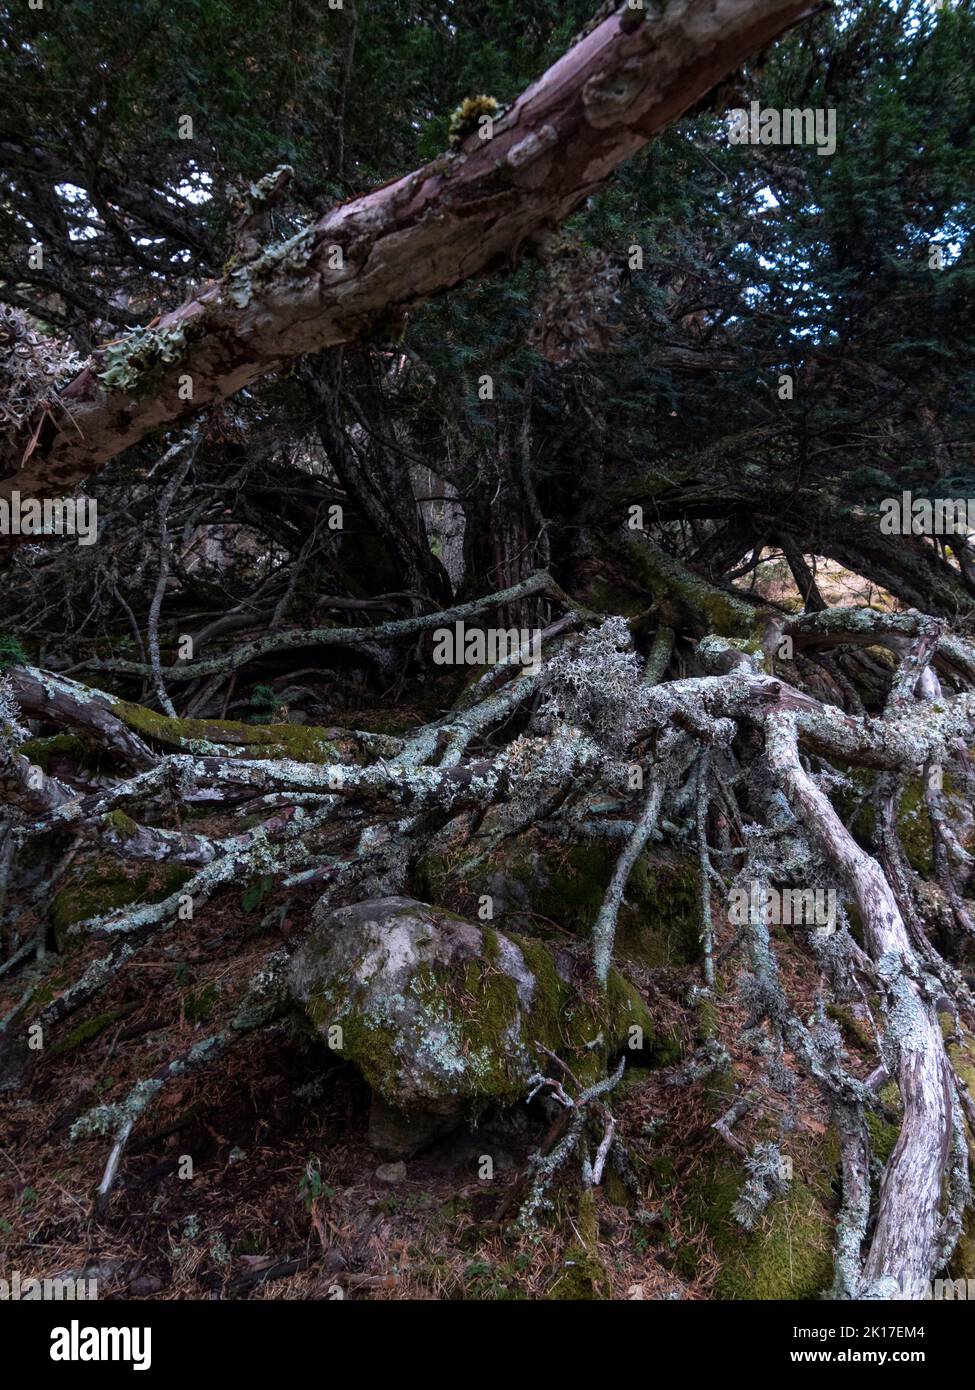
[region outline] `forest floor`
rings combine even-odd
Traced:
[[[135,1082],[230,1022],[246,982],[271,949],[306,921],[316,895],[268,887],[266,894],[226,890],[143,951],[69,1030],[38,1051],[26,1089],[0,1095],[0,1265],[24,1278],[83,1272],[99,1279],[99,1297],[208,1298],[536,1299],[551,1295],[571,1253],[575,1204],[571,1181],[560,1192],[539,1236],[503,1235],[485,1229],[550,1123],[539,1102],[483,1119],[475,1132],[462,1128],[415,1159],[391,1182],[366,1142],[369,1092],[357,1072],[293,1026],[246,1037],[214,1064],[166,1087],[132,1134],[104,1223],[91,1216],[92,1197],[109,1154],[107,1138],[69,1139],[70,1124],[93,1105],[121,1100]],[[607,1183],[597,1194],[598,1250],[607,1277],[603,1292],[614,1298],[714,1298],[722,1264],[715,1247],[745,1234],[701,1219],[700,1191],[729,1160],[740,1183],[741,1159],[710,1127],[729,1101],[715,1080],[668,1088],[663,1071],[632,1070],[615,1097],[613,1109],[645,1195],[642,1212],[626,1201],[622,1184]],[[699,973],[692,967],[667,967],[634,975],[655,1016],[690,1050],[699,1021],[682,1003]],[[712,1030],[732,1055],[738,1094],[747,1088],[760,1063],[737,1044],[744,1022],[729,990],[720,997]],[[816,1091],[796,1097],[795,1141],[807,1149],[828,1131]],[[800,937],[777,943],[792,999],[801,999],[812,972]],[[47,982],[56,993],[99,949],[88,941],[68,956],[49,955]],[[750,1148],[762,1124],[782,1113],[782,1098],[770,1095],[738,1128]],[[23,985],[0,980],[0,1015],[14,1004]],[[494,1159],[492,1178],[478,1176],[485,1153]],[[814,1184],[829,1176],[824,1154]]]

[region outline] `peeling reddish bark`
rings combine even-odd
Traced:
[[[47,416],[15,442],[16,453],[1,461],[0,498],[18,490],[25,497],[66,491],[152,430],[172,424],[211,401],[226,397],[299,354],[356,340],[390,312],[401,312],[483,271],[511,266],[531,236],[565,218],[614,168],[679,116],[744,59],[820,8],[819,0],[669,0],[663,14],[622,10],[595,28],[558,61],[495,124],[492,140],[470,136],[463,147],[400,179],[329,211],[305,234],[292,267],[279,267],[255,280],[249,303],[233,302],[234,277],[207,283],[196,297],[162,319],[160,327],[182,324],[191,337],[182,358],[130,394],[102,387],[94,361],[61,394],[71,418]],[[193,379],[193,400],[180,400],[177,387],[185,374]],[[331,269],[328,254],[341,245],[344,265]]]

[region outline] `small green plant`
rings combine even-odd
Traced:
[[[298,1186],[298,1196],[304,1202],[306,1209],[311,1210],[312,1206],[324,1192],[324,1186],[321,1175],[320,1160],[312,1155],[308,1160]]]
[[[500,113],[500,107],[496,98],[483,94],[467,98],[451,113],[448,135],[450,146],[457,148],[467,136],[477,131],[482,117],[493,119]]]
[[[264,875],[258,882],[241,895],[241,904],[243,911],[250,913],[256,909],[274,886],[275,880],[273,875]]]
[[[26,665],[30,663],[29,657],[18,638],[6,633],[0,633],[0,672],[13,666]]]
[[[230,1252],[222,1231],[217,1231],[211,1236],[210,1245],[210,1254],[215,1263],[222,1265],[229,1263],[230,1259]]]

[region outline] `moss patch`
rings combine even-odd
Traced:
[[[900,1133],[900,1120],[890,1121],[875,1112],[868,1111],[865,1116],[870,1139],[872,1156],[881,1164],[886,1165],[893,1151]],[[898,1112],[902,1109],[897,1083],[890,1082],[879,1092],[879,1097],[891,1111]]]
[[[962,1231],[949,1265],[948,1271],[951,1278],[975,1279],[975,1206],[969,1206],[964,1215]],[[975,1102],[975,1039],[967,1034],[963,1044],[953,1043],[948,1046],[949,1055],[956,1073]],[[942,1030],[948,1034],[953,1026],[949,1015],[941,1015]],[[975,1168],[975,1144],[969,1142],[969,1160],[971,1168]]]
[[[260,725],[231,720],[173,719],[137,704],[119,701],[112,710],[128,727],[148,740],[188,752],[204,752],[213,745],[239,747],[246,757],[286,758],[308,763],[327,764],[339,759],[339,751],[335,743],[326,736],[327,730],[314,726],[284,723]]]
[[[183,999],[183,1013],[188,1022],[198,1022],[208,1017],[213,1011],[216,1006],[220,996],[219,988],[213,984],[209,984],[197,990],[188,992]]]
[[[61,1055],[72,1051],[86,1042],[96,1037],[124,1015],[122,1010],[114,1010],[99,1014],[79,1025],[51,1048],[51,1055]]]
[[[744,1166],[715,1141],[710,1160],[691,1182],[683,1212],[684,1225],[707,1232],[722,1266],[713,1291],[716,1300],[747,1300],[816,1299],[831,1287],[833,1274],[832,1249],[833,1224],[830,1179],[832,1164],[826,1149],[809,1147],[793,1158],[794,1175],[787,1195],[771,1204],[760,1227],[751,1233],[744,1230],[731,1213],[745,1178]],[[697,1258],[693,1246],[685,1245],[678,1254],[678,1268],[689,1278],[697,1275]]]
[[[69,734],[59,734],[54,736],[29,739],[19,745],[17,751],[48,774],[59,762],[70,760],[84,770],[97,773],[107,770],[106,765],[96,750],[92,750],[86,742],[78,736]]]
[[[580,844],[557,850],[540,845],[529,835],[514,841],[501,860],[480,865],[472,873],[443,853],[435,851],[421,860],[416,869],[417,892],[423,899],[460,911],[469,910],[480,893],[492,894],[504,926],[535,933],[544,930],[544,918],[583,939],[588,939],[618,857],[616,847],[602,844]],[[658,852],[641,856],[632,870],[617,922],[616,956],[647,968],[695,963],[700,957],[700,902],[697,866],[685,857]]]
[[[51,901],[50,915],[58,950],[63,952],[69,945],[68,928],[74,924],[143,901],[150,903],[160,902],[178,890],[195,873],[192,869],[178,865],[154,866],[142,869],[132,877],[126,873],[124,865],[106,864],[76,870]]]

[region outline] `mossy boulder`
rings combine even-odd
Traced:
[[[614,970],[605,994],[597,988],[581,952],[478,926],[450,913],[409,898],[395,896],[337,909],[317,908],[312,933],[291,962],[289,991],[333,1050],[355,1064],[384,1105],[407,1116],[461,1116],[493,1102],[510,1103],[524,1099],[539,1065],[538,1043],[557,1053],[583,1079],[609,1055],[637,1041],[645,1059],[653,1042],[652,1020],[635,987]],[[425,1142],[426,1129],[413,1122],[412,1130]],[[394,1144],[382,1145],[387,1156]],[[590,1046],[601,1035],[600,1047]]]

